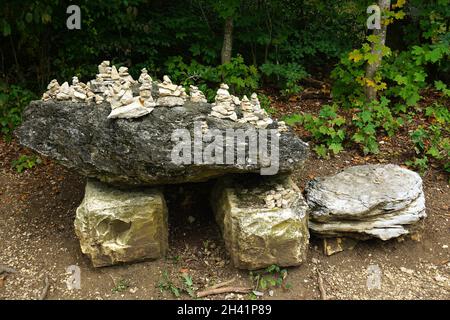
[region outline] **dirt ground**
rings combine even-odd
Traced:
[[[192,281],[190,288],[195,291],[234,278],[234,285],[254,287],[255,283],[248,271],[239,271],[231,265],[217,226],[206,201],[196,201],[195,196],[210,188],[204,184],[173,186],[165,190],[170,213],[170,251],[165,259],[97,269],[92,267],[88,258],[81,253],[73,225],[75,210],[82,200],[85,182],[82,177],[47,159],[35,168],[20,174],[11,168],[11,162],[24,152],[14,141],[8,144],[0,141],[0,256],[0,264],[15,269],[15,274],[0,274],[0,299],[39,299],[48,276],[50,286],[46,298],[51,299],[176,299],[171,287],[183,287],[182,275],[188,275]],[[380,241],[359,242],[354,249],[328,256],[323,254],[321,240],[311,237],[307,261],[299,267],[289,268],[282,286],[276,286],[260,291],[264,294],[256,299],[320,299],[318,270],[323,281],[323,288],[329,299],[450,299],[450,188],[444,175],[432,169],[423,177],[428,216],[423,223],[423,230],[418,237],[384,242]],[[296,177],[301,188],[313,177],[335,173],[347,166],[364,163],[398,162],[397,156],[382,152],[380,156],[365,159],[356,152],[345,152],[329,160],[321,160],[312,155],[306,164],[304,172]],[[65,269],[72,265],[80,266],[81,274],[81,290],[68,290],[66,282],[69,276]],[[378,266],[382,272],[381,288],[369,290],[367,284],[369,266]],[[256,297],[248,294],[221,294],[207,299],[248,299]],[[187,292],[181,291],[181,299],[191,299]],[[393,149],[391,144],[384,151]]]

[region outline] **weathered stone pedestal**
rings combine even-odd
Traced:
[[[88,180],[84,200],[77,210],[75,222],[75,230],[80,242],[82,252],[90,257],[94,266],[99,267],[121,263],[160,258],[164,255],[168,247],[167,209],[163,194],[157,189],[148,188],[136,190],[121,191],[94,180]]]
[[[293,266],[301,264],[305,260],[309,241],[309,235],[307,221],[307,207],[300,191],[290,178],[284,177],[266,177],[257,176],[246,179],[225,178],[219,181],[213,190],[211,200],[216,219],[222,231],[226,246],[235,267],[250,270],[262,268],[275,264],[281,266]]]

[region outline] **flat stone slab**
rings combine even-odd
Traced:
[[[251,124],[222,119],[210,116],[212,106],[207,103],[198,103],[186,102],[183,106],[167,107],[156,107],[151,113],[136,119],[106,119],[112,110],[108,103],[92,104],[50,100],[45,102],[41,101],[33,101],[24,112],[22,125],[17,129],[16,134],[21,144],[43,155],[57,160],[62,164],[85,176],[118,186],[146,186],[205,181],[212,178],[232,173],[260,172],[262,168],[271,166],[275,162],[244,158],[244,163],[239,163],[236,159],[238,152],[238,143],[225,144],[224,154],[233,151],[235,161],[231,164],[211,163],[202,158],[195,162],[194,149],[194,132],[195,124],[201,124],[204,129],[195,131],[219,130],[223,135],[229,129],[256,129]],[[279,169],[276,173],[290,172],[301,167],[308,154],[308,145],[301,140],[291,131],[279,133]],[[180,141],[172,140],[173,132],[178,129],[186,129],[191,139],[188,144],[189,161],[181,163],[174,162],[172,153]],[[211,142],[200,139],[200,148],[203,152]],[[268,129],[278,127],[275,121]],[[242,145],[248,149],[248,138]]]
[[[301,264],[306,258],[309,241],[309,233],[307,223],[307,206],[300,191],[289,177],[263,177],[257,176],[244,178],[226,178],[219,180],[212,193],[211,201],[217,222],[221,229],[227,249],[236,268],[252,270],[263,268],[275,264],[281,266],[293,266]],[[275,197],[275,206],[272,202]]]
[[[109,266],[114,264],[160,258],[165,254],[168,247],[168,233],[167,210],[163,194],[157,189],[146,189],[126,191],[116,189],[94,180],[89,180],[86,186],[85,196],[83,201],[77,209],[75,223],[75,231],[79,239],[82,252],[89,256],[95,267]]]
[[[310,229],[316,234],[323,236],[351,236],[364,239],[373,237],[386,240],[409,233],[410,227],[426,216],[425,209],[425,200],[422,188],[422,180],[418,174],[414,172],[396,165],[390,164],[386,165],[366,165],[350,167],[335,175],[316,179],[309,182],[306,190],[306,197],[310,210]]]

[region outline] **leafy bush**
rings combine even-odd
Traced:
[[[22,87],[17,85],[13,85],[9,86],[4,83],[0,83],[0,132],[4,137],[7,141],[11,139],[13,130],[20,124],[21,120],[21,115],[24,108],[28,105],[30,101],[36,98],[35,94],[28,90]]]
[[[403,118],[407,118],[416,113],[421,112],[421,108],[418,104],[422,97],[422,91],[430,87],[432,78],[437,75],[432,70],[447,70],[450,52],[450,43],[448,34],[444,34],[440,31],[445,24],[445,19],[438,22],[439,28],[434,28],[432,33],[424,34],[425,38],[430,39],[429,43],[414,44],[400,52],[396,51],[392,52],[389,47],[378,45],[379,39],[373,35],[367,37],[367,42],[359,49],[355,49],[342,56],[340,62],[331,73],[334,82],[332,90],[334,102],[339,105],[354,112],[351,123],[346,128],[347,132],[351,133],[351,140],[361,146],[364,154],[378,152],[377,135],[382,134],[393,136],[403,124]],[[444,109],[448,112],[447,108],[428,107],[425,115],[432,124],[426,127],[421,127],[411,134],[411,139],[415,146],[418,157],[409,163],[423,171],[429,163],[429,157],[444,163],[444,168],[448,171],[449,163],[444,160],[448,155],[448,141]],[[375,43],[375,50],[382,51],[383,63],[373,79],[366,79],[365,69],[367,65],[375,61],[376,57],[372,52],[372,47]],[[444,82],[440,80],[434,80],[434,86],[447,98],[444,103],[448,103],[449,90]],[[364,90],[365,86],[374,87],[378,94],[378,99],[373,101],[367,101]],[[321,143],[327,144],[327,137],[314,135],[314,128],[304,127],[319,140],[319,152],[323,155],[326,149]],[[393,19],[401,19],[404,15],[403,11],[395,12],[391,11],[387,13],[390,24]],[[428,26],[429,18],[434,15],[438,21],[440,13],[427,12],[431,15],[423,19]],[[398,1],[393,7],[403,7],[404,1]]]
[[[269,97],[262,93],[258,93],[258,98],[260,102],[261,107],[270,115],[274,115],[276,112],[276,111],[271,105],[271,101],[269,98]]]
[[[398,112],[407,112],[408,107],[414,107],[421,100],[421,92],[428,84],[426,80],[429,76],[428,67],[431,64],[441,64],[447,59],[450,53],[450,43],[443,40],[436,44],[430,45],[413,46],[411,50],[402,52],[394,55],[392,59],[388,59],[384,64],[381,72],[383,76],[389,84],[389,88],[385,92],[386,96],[398,102],[394,106],[394,110]]]
[[[246,94],[250,94],[258,88],[260,76],[256,67],[251,65],[247,67],[242,56],[238,55],[237,57],[232,58],[230,63],[219,65],[215,67],[203,65],[194,60],[189,64],[185,63],[181,56],[172,57],[165,63],[167,72],[173,80],[187,86],[192,84],[196,85],[204,92],[207,97],[208,101],[212,101],[216,93],[215,86],[216,88],[222,83],[226,83],[230,86],[230,90],[236,94],[241,95]]]
[[[369,103],[363,103],[357,113],[353,115],[352,122],[355,132],[352,137],[352,141],[353,141],[362,146],[363,154],[374,153],[378,153],[377,133],[382,130],[390,136],[393,136],[399,127],[403,125],[403,121],[402,118],[393,116],[388,106],[390,101],[386,97],[381,97],[380,101],[373,101]]]
[[[316,144],[314,149],[320,157],[328,157],[330,150],[333,154],[337,154],[343,150],[343,143],[346,137],[346,133],[344,125],[346,123],[346,119],[336,113],[338,106],[336,105],[330,106],[325,104],[321,110],[319,116],[315,116],[310,114],[301,114],[303,115],[296,114],[286,118],[284,120],[289,126],[297,123],[302,125],[309,133],[310,131],[313,140]]]
[[[332,71],[331,76],[334,81],[332,92],[334,100],[347,108],[351,107],[356,103],[360,104],[365,101],[364,88],[365,85],[372,86],[378,91],[386,89],[386,84],[383,80],[382,76],[378,71],[373,80],[365,78],[365,67],[367,63],[373,63],[377,57],[371,52],[371,43],[378,42],[378,37],[372,35],[367,38],[368,42],[364,43],[360,49],[355,49],[348,53],[344,54],[341,58],[340,62]],[[391,53],[390,49],[385,46],[376,48],[382,51],[383,57],[390,55]]]
[[[263,74],[271,79],[276,82],[278,86],[282,88],[282,93],[285,95],[290,95],[299,93],[302,89],[298,82],[307,76],[309,74],[305,71],[304,67],[296,63],[278,64],[266,63],[261,65],[260,69]]]
[[[422,173],[427,169],[431,158],[441,164],[446,172],[450,174],[450,112],[448,108],[435,103],[434,105],[426,108],[425,112],[425,116],[429,118],[430,126],[420,126],[410,134],[412,142],[414,143],[416,155],[413,159],[407,162],[408,165],[415,167]]]

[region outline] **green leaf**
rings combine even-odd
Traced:
[[[366,122],[366,123],[371,121],[372,117],[372,112],[368,111],[369,110],[365,110],[363,111],[359,114],[359,115],[362,121]]]
[[[332,143],[331,145],[330,143],[329,149],[332,150],[335,155],[342,151],[343,149],[342,145],[337,143]]]
[[[186,285],[189,286],[189,287],[193,285],[192,277],[188,276],[190,275],[184,274],[183,273],[183,278]]]
[[[294,114],[283,118],[283,120],[287,125],[292,126],[298,123],[302,123],[303,117],[301,115],[297,114]]]
[[[414,75],[414,81],[419,82],[424,82],[426,77],[426,74],[423,72],[415,72]]]
[[[328,154],[327,152],[327,148],[322,144],[320,145],[318,145],[314,147],[314,151],[318,154],[319,157],[326,158]]]
[[[180,292],[178,288],[172,285],[171,284],[170,289],[172,292],[177,298],[181,296]]]
[[[364,142],[365,141],[365,137],[362,133],[358,132],[354,134],[352,138],[355,142],[360,143]]]
[[[441,157],[440,153],[437,147],[433,146],[427,151],[427,154],[432,156],[433,157],[437,159],[440,159]]]
[[[261,289],[263,289],[263,290],[267,288],[267,282],[265,278],[264,277],[260,280],[260,284],[259,282]]]

